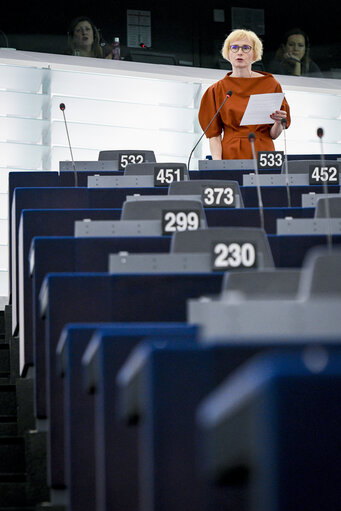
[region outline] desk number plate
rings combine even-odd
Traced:
[[[156,165],[154,168],[154,186],[159,187],[165,187],[169,186],[172,182],[177,181],[184,181],[184,167],[178,166],[179,165],[169,166],[165,167],[161,165]]]
[[[233,188],[229,187],[223,187],[216,186],[212,187],[207,187],[203,188],[201,197],[204,207],[209,208],[234,208],[236,205],[235,196]]]
[[[237,242],[217,242],[213,243],[211,252],[212,270],[219,271],[225,271],[249,269],[257,267],[257,256],[256,245],[250,242],[243,242],[239,241]]]
[[[118,166],[119,170],[124,170],[128,164],[137,164],[144,163],[145,161],[145,153],[140,153],[136,152],[132,153],[128,152],[130,153],[119,153],[118,158]]]
[[[177,231],[196,230],[200,229],[200,214],[199,210],[162,210],[162,235],[169,235]]]
[[[333,165],[325,165],[327,166],[311,165],[309,167],[309,185],[316,184],[332,184],[339,185],[339,164]]]
[[[257,154],[257,160],[258,170],[272,170],[281,169],[282,165],[284,161],[284,151],[259,151]]]

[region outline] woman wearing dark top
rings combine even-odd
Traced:
[[[74,55],[87,57],[102,58],[111,58],[111,53],[109,57],[108,57],[103,50],[100,44],[100,38],[98,30],[90,18],[85,16],[81,16],[74,19],[71,23],[68,32],[68,48],[65,53],[70,55]]]
[[[317,65],[310,57],[309,42],[308,37],[302,29],[294,28],[289,31],[284,35],[282,44],[276,53],[275,59],[269,64],[269,72],[276,74],[303,76],[321,77],[322,73]]]

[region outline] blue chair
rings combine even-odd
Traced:
[[[9,257],[10,297],[12,302],[12,287],[11,280],[13,271],[17,271],[17,262],[16,258],[13,259],[12,252],[16,250],[19,226],[21,214],[23,210],[28,209],[32,210],[37,209],[89,209],[120,208],[127,195],[136,193],[154,195],[152,194],[163,195],[167,194],[167,189],[159,188],[137,188],[106,189],[79,187],[56,187],[41,187],[37,188],[31,187],[16,187],[13,193],[9,215]]]
[[[341,447],[339,436],[341,421],[340,397],[341,393],[341,347],[333,348],[311,347],[299,350],[256,356],[234,372],[200,404],[197,414],[199,464],[202,476],[212,484],[227,488],[237,481],[246,483],[250,497],[247,509],[251,511],[288,511],[340,509],[340,469]]]
[[[262,186],[261,190],[263,205],[265,207],[288,207],[288,202],[287,191],[286,186]],[[290,186],[291,203],[292,207],[302,207],[302,199],[301,201],[302,194],[307,194],[313,191],[316,193],[324,193],[323,186],[317,185],[312,185],[308,186]],[[254,207],[258,206],[257,186],[240,186],[245,206],[248,207]],[[329,185],[327,190],[331,193],[338,193],[340,187],[337,185]]]
[[[231,209],[209,208],[205,210],[206,218],[208,227],[229,226],[254,227],[260,227],[260,215],[258,207],[250,208]],[[314,214],[314,208],[304,208],[300,207],[290,208],[283,207],[279,208],[267,207],[264,210],[264,228],[267,234],[276,234],[276,223],[277,219],[284,218],[289,216],[295,218],[313,218]]]
[[[140,501],[142,509],[150,511],[175,511],[179,509],[194,511],[210,511],[250,509],[248,505],[249,494],[243,471],[237,465],[228,485],[212,484],[212,474],[207,472],[211,460],[220,461],[220,451],[231,450],[231,463],[236,459],[232,456],[239,447],[240,455],[244,454],[254,461],[250,447],[258,454],[257,463],[262,464],[262,452],[257,453],[257,416],[250,416],[254,410],[250,404],[250,414],[240,412],[240,419],[233,431],[232,441],[222,448],[221,444],[227,439],[219,437],[220,429],[203,446],[202,434],[197,434],[196,415],[198,407],[209,396],[214,395],[215,390],[220,385],[244,363],[259,353],[274,353],[278,355],[289,349],[299,353],[304,349],[308,353],[314,353],[316,346],[309,346],[309,341],[292,339],[280,345],[275,338],[268,343],[254,339],[243,343],[232,341],[223,345],[211,344],[205,346],[199,342],[192,344],[161,344],[144,342],[132,351],[117,375],[119,416],[129,424],[133,418],[137,423],[139,438]],[[245,387],[257,393],[257,380],[238,378],[241,397]],[[239,414],[239,408],[231,404],[231,413]],[[290,401],[295,393],[295,385],[287,396]],[[264,440],[269,431],[264,420]],[[211,414],[213,423],[217,414],[214,409]],[[255,509],[265,509],[260,501]],[[259,399],[259,414],[264,401]],[[274,396],[269,385],[269,399]],[[335,404],[339,388],[332,399]],[[297,482],[298,474],[293,469],[293,474]],[[290,460],[296,460],[293,452]],[[231,429],[235,426],[231,418]],[[274,506],[266,509],[278,509]],[[253,434],[252,425],[256,426]],[[225,417],[222,411],[221,420]],[[230,402],[227,394],[226,401]]]
[[[120,209],[47,209],[45,210],[23,210],[21,214],[18,237],[18,242],[15,251],[18,271],[14,271],[16,265],[13,261],[12,284],[12,332],[19,332],[21,364],[21,373],[23,377],[27,368],[25,366],[32,361],[32,344],[29,339],[32,331],[32,280],[30,276],[29,265],[30,265],[29,252],[32,240],[36,236],[74,236],[74,221],[86,218],[94,220],[115,220],[120,218]],[[61,259],[65,260],[65,256],[59,253]],[[53,259],[57,254],[50,254]]]
[[[122,238],[76,238],[71,237],[33,237],[31,248],[32,255],[31,260],[31,278],[26,282],[29,287],[25,309],[25,330],[24,334],[25,352],[25,367],[33,365],[35,369],[34,391],[35,413],[37,418],[42,419],[46,418],[46,409],[41,389],[45,384],[45,365],[44,322],[39,313],[39,293],[44,279],[47,273],[56,272],[106,272],[108,268],[108,254],[124,251],[132,253],[145,252],[169,252],[170,242],[170,237]]]
[[[58,394],[64,398],[64,414],[56,418],[53,425],[54,445],[57,441],[60,449],[54,449],[54,458],[49,459],[48,463],[56,467],[65,467],[66,508],[74,511],[120,509],[138,510],[138,487],[136,457],[136,447],[137,441],[135,428],[128,430],[116,420],[115,407],[115,375],[133,347],[145,338],[161,337],[172,342],[182,339],[194,340],[196,336],[196,328],[183,324],[142,324],[138,325],[124,324],[69,324],[63,330],[57,348],[57,357],[59,369],[63,377],[59,382]],[[83,356],[83,370],[81,362]]]
[[[302,267],[303,262],[308,252],[315,247],[326,247],[328,243],[327,237],[324,235],[284,235],[268,234],[268,240],[276,267],[295,267],[297,268]],[[333,245],[338,246],[341,244],[341,235],[332,235],[332,241]]]
[[[221,286],[222,277],[221,273],[174,275],[170,274],[156,275],[136,275],[79,274],[48,274],[43,283],[40,295],[41,313],[45,318],[45,335],[43,341],[46,351],[46,381],[41,385],[37,386],[45,401],[45,413],[51,424],[62,412],[62,403],[58,402],[55,390],[56,378],[56,347],[62,330],[67,323],[91,321],[104,322],[186,322],[186,303],[188,298],[200,296],[204,293],[214,294],[218,292]],[[50,473],[50,485],[58,487],[62,476],[60,470]],[[47,437],[52,450],[54,445],[52,437]]]
[[[18,187],[35,187],[70,187],[74,186],[74,171],[67,171],[60,173],[56,171],[16,171],[14,172],[9,172],[8,179],[9,212],[11,211],[11,207],[14,189]],[[87,171],[78,172],[78,185],[81,187],[86,187],[88,177],[94,175],[94,173],[101,175],[123,175],[123,171],[101,171],[95,172]]]

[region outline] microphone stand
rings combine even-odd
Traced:
[[[285,162],[284,160],[285,166],[286,183],[287,193],[288,203],[288,207],[291,208],[291,200],[289,184],[288,165],[287,153],[286,138],[286,130],[287,120],[283,118],[281,121],[282,127],[283,125],[284,145],[284,152]]]
[[[330,209],[328,191],[328,186],[326,180],[323,184],[323,188],[324,192],[326,195],[325,206],[326,210],[327,226],[327,241],[328,249],[331,250],[332,248],[331,226],[330,223]],[[325,164],[325,160],[322,140],[324,133],[322,128],[318,128],[317,131],[317,136],[318,136],[320,140],[321,150],[321,164],[324,168]]]
[[[257,190],[258,199],[260,214],[260,221],[261,227],[264,231],[265,230],[264,225],[264,218],[263,205],[260,186],[259,176],[257,162],[257,158],[256,158],[254,145],[255,137],[254,133],[249,133],[248,138],[251,144],[253,157],[254,168],[256,176]]]
[[[69,148],[71,156],[72,164],[74,173],[75,183],[75,187],[78,187],[78,178],[74,160],[70,140],[67,124],[65,115],[64,110],[65,112],[65,105],[66,104],[62,103],[60,105],[60,110],[61,110],[63,114],[64,122],[66,130]]]
[[[227,100],[228,99],[232,96],[232,92],[231,90],[226,93],[226,96],[224,100],[215,114],[206,128],[202,134],[193,148],[189,156],[187,167],[188,171],[189,169],[190,161],[194,151],[208,130],[214,120],[217,116],[223,106]]]

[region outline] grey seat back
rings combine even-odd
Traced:
[[[148,273],[156,274],[177,273],[207,273],[211,271],[211,267],[209,254],[203,253],[192,253],[188,254],[172,253],[148,253],[144,254],[122,253],[109,255],[109,273],[131,273],[135,274]]]
[[[162,220],[162,212],[165,210],[169,211],[173,210],[180,211],[195,210],[199,211],[201,221],[201,225],[206,226],[206,218],[203,206],[200,200],[177,200],[175,197],[174,200],[163,201],[162,199],[156,200],[152,200],[124,201],[122,209],[121,220]]]
[[[153,150],[140,150],[132,149],[124,150],[126,149],[121,149],[119,150],[103,150],[99,152],[98,160],[118,160],[119,156],[119,155],[123,153],[127,155],[132,154],[144,154],[145,160],[145,161],[150,162],[154,162],[156,161],[155,156],[155,154]]]
[[[315,212],[315,218],[327,218],[327,200],[329,204],[329,213],[331,218],[341,218],[341,193],[339,197],[332,196],[334,197],[320,197],[317,201]]]
[[[106,160],[96,161],[98,160],[90,161],[92,160],[86,161],[73,161],[66,160],[59,162],[59,172],[68,171],[74,171],[73,164],[75,164],[75,168],[77,172],[90,172],[113,171],[118,171],[118,160]]]
[[[261,228],[243,227],[211,227],[207,229],[200,229],[196,231],[191,231],[177,232],[173,234],[170,252],[211,252],[212,245],[217,242],[231,243],[232,242],[248,242],[255,243],[257,247],[257,255],[260,263],[259,266],[265,268],[274,266],[273,256],[271,250],[265,231]]]
[[[337,248],[330,250],[322,248],[317,248],[310,251],[305,259],[299,289],[299,297],[307,299],[317,297],[327,299],[331,299],[337,295],[341,299],[341,249]]]
[[[288,166],[288,173],[300,173],[298,174],[308,173],[310,165],[321,166],[322,162],[321,159],[309,159],[305,160],[287,160]],[[325,160],[322,165],[334,165],[338,162],[335,160]],[[284,161],[282,165],[281,173],[286,173],[285,165]]]
[[[229,292],[237,292],[243,294],[245,299],[259,297],[279,298],[284,297],[296,297],[299,285],[301,271],[298,269],[266,269],[262,270],[243,272],[227,272],[224,276],[222,287],[222,300]]]
[[[166,163],[146,162],[141,163],[133,164],[132,163],[127,165],[124,171],[124,175],[154,175],[154,168],[167,168],[167,166],[177,167],[183,169],[185,178],[189,179],[188,171],[187,169],[187,165],[184,163],[170,162]]]
[[[197,195],[201,196],[204,189],[209,187],[214,188],[232,188],[234,195],[239,195],[239,201],[240,207],[244,207],[243,197],[242,196],[239,183],[237,181],[227,180],[208,180],[192,179],[188,181],[180,181],[171,183],[169,187],[168,194],[171,195]]]
[[[207,159],[203,160],[198,160],[198,169],[201,170],[244,170],[242,169],[250,170],[254,168],[254,164],[253,159],[241,159],[219,160],[214,160]]]

